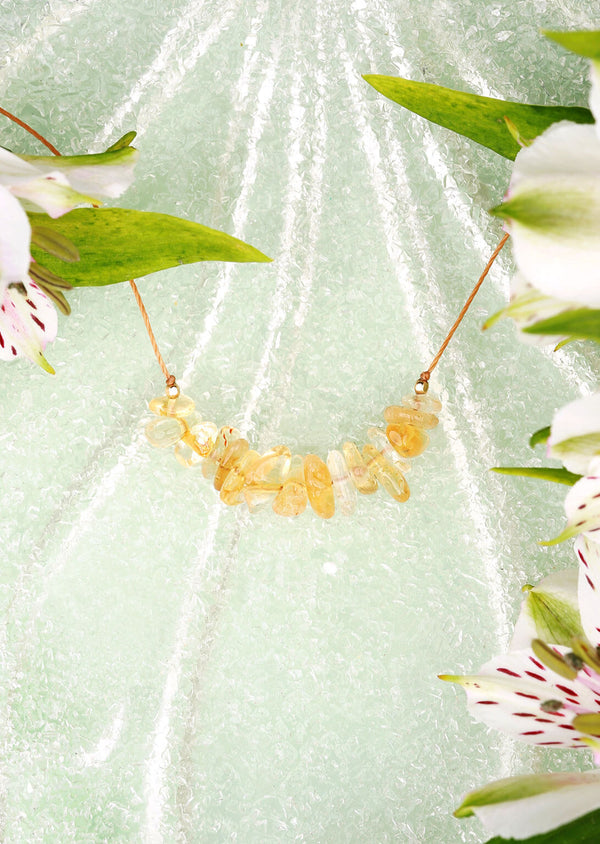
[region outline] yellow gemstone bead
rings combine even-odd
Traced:
[[[370,441],[377,449],[387,461],[391,463],[395,466],[403,473],[410,471],[412,465],[406,460],[401,458],[397,451],[393,448],[384,430],[377,427],[370,427],[367,432],[368,437]]]
[[[281,486],[289,471],[291,459],[291,452],[287,446],[281,445],[273,448],[262,455],[259,459],[252,467],[247,476],[247,483],[250,485],[274,485]]]
[[[238,465],[249,449],[249,444],[247,440],[243,438],[239,438],[230,443],[225,449],[222,456],[218,462],[218,466],[214,478],[213,484],[216,490],[220,491],[227,476],[233,467]]]
[[[163,395],[155,398],[149,403],[149,407],[152,412],[159,416],[171,416],[180,417],[185,416],[193,411],[195,407],[195,402],[189,397],[182,394],[172,398],[166,395]]]
[[[202,464],[202,472],[205,478],[210,479],[214,478],[219,462],[227,446],[235,440],[240,438],[241,434],[237,428],[229,427],[225,426],[220,429],[218,433],[213,447]]]
[[[402,473],[393,464],[389,463],[375,447],[370,444],[366,444],[363,448],[363,456],[368,469],[375,475],[380,483],[392,498],[402,503],[409,499],[410,493],[408,485]]]
[[[201,422],[190,427],[183,437],[183,442],[196,452],[199,457],[206,457],[213,451],[218,434],[217,426],[211,422]],[[187,425],[189,416],[184,420]]]
[[[350,479],[359,492],[363,494],[370,494],[375,493],[378,487],[378,483],[374,475],[368,470],[358,449],[354,443],[346,442],[343,446],[343,453],[348,467]]]
[[[322,518],[327,519],[333,516],[335,509],[333,486],[331,475],[325,463],[317,455],[309,454],[305,457],[304,466],[304,473],[307,495],[314,512]]]
[[[251,513],[255,513],[273,503],[276,497],[282,488],[282,486],[264,486],[252,484],[244,486],[243,491],[244,498]]]
[[[237,464],[234,465],[228,473],[222,485],[220,492],[221,500],[228,505],[235,505],[240,504],[243,500],[242,490],[246,481],[247,473],[260,457],[259,453],[254,450],[248,450]],[[243,442],[238,439],[238,443]]]
[[[431,429],[437,426],[439,422],[438,417],[433,414],[407,407],[401,406],[389,406],[384,411],[384,418],[387,423],[394,424],[401,424],[408,423],[423,429]]]
[[[410,394],[403,397],[402,402],[404,406],[428,413],[435,414],[439,413],[442,409],[442,404],[440,400],[430,392],[426,394],[418,395],[414,394]]]
[[[386,433],[390,443],[393,447],[402,457],[413,458],[421,454],[426,448],[429,442],[429,437],[423,430],[411,424],[406,423],[404,424],[391,424],[387,426]]]
[[[187,468],[191,468],[200,465],[202,462],[203,458],[182,439],[175,445],[174,452],[176,458],[181,465]]]
[[[145,427],[145,433],[148,440],[152,446],[159,448],[166,448],[174,445],[180,440],[186,429],[186,427],[182,421],[176,418],[163,418],[152,419]]]
[[[332,479],[336,506],[343,515],[350,515],[355,511],[357,493],[356,488],[351,480],[347,464],[341,452],[337,450],[332,450],[328,453],[327,460],[327,465]]]
[[[299,454],[292,456],[289,472],[281,489],[277,494],[273,502],[272,508],[277,514],[290,517],[300,515],[306,508],[308,501],[306,486],[304,480],[304,458]]]

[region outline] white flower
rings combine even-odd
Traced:
[[[97,155],[49,158],[43,157],[20,157],[0,147],[0,360],[10,360],[23,355],[38,363],[48,372],[54,371],[43,356],[44,347],[57,336],[57,315],[51,299],[30,276],[32,230],[25,210],[43,211],[54,219],[82,204],[99,204],[97,196],[115,197],[128,187],[132,180],[137,151],[129,146]],[[54,298],[66,306],[66,302],[60,293],[53,293]],[[40,285],[42,276],[49,277],[40,270]]]
[[[600,391],[589,396],[573,401],[559,409],[554,416],[548,441],[548,456],[560,459],[569,471],[582,475],[587,474],[592,459],[600,454]]]
[[[547,296],[596,308],[600,306],[600,138],[598,125],[581,125],[565,121],[553,125],[517,154],[506,200],[494,212],[507,220],[507,227],[512,236],[514,256],[519,270],[533,286]],[[589,104],[599,120],[598,66],[592,64],[592,91]]]
[[[581,535],[574,544],[579,566],[577,574],[565,572],[551,576],[529,591],[523,605],[509,653],[488,662],[473,676],[441,675],[443,679],[459,683],[466,691],[468,709],[475,718],[524,742],[540,746],[594,749],[596,763],[600,762],[600,600],[600,545]],[[599,772],[591,774],[556,775],[500,781],[470,794],[457,812],[460,817],[475,812],[496,833],[522,838],[545,831],[600,806]],[[552,797],[540,798],[550,790],[554,791]]]

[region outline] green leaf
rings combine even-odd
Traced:
[[[547,442],[551,432],[551,428],[552,427],[548,426],[538,430],[532,434],[529,440],[529,444],[532,449],[538,444]]]
[[[526,333],[535,334],[561,335],[563,334],[582,339],[590,339],[600,343],[600,310],[585,308],[580,308],[575,310],[565,311],[557,315],[533,324],[523,329]]]
[[[600,809],[594,811],[574,820],[567,824],[545,833],[520,840],[520,844],[596,844],[600,839]],[[508,839],[500,837],[495,837],[488,840],[487,844],[511,844],[517,840],[513,838]]]
[[[571,486],[579,480],[581,476],[570,472],[563,468],[537,467],[494,467],[490,470],[500,474],[530,477]]]
[[[522,104],[495,99],[458,91],[427,83],[411,81],[403,78],[369,74],[362,77],[371,85],[386,97],[433,122],[465,136],[509,159],[514,159],[521,148],[508,129],[505,118],[509,119],[521,137],[531,140],[557,121],[568,120],[578,123],[594,123],[594,118],[587,108]]]
[[[253,247],[231,236],[193,222],[162,214],[118,208],[86,209],[75,210],[56,219],[52,219],[43,214],[29,214],[30,223],[52,229],[70,240],[78,250],[81,259],[76,263],[66,264],[32,246],[32,256],[74,286],[101,286],[125,281],[178,265],[201,261],[266,262],[272,260]]]
[[[580,56],[595,60],[600,59],[600,30],[562,32],[546,30],[542,30],[543,34],[548,38],[559,44],[568,50]]]
[[[112,152],[129,146],[135,138],[137,133],[133,130],[128,132],[120,138],[105,151],[107,152]]]

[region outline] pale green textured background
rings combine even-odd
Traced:
[[[47,352],[58,373],[52,378],[24,363],[0,366],[0,596],[1,602],[0,817],[6,842],[438,842],[484,841],[478,821],[455,821],[450,814],[465,791],[499,775],[590,763],[585,757],[523,749],[469,721],[462,694],[436,680],[437,672],[471,670],[504,647],[516,614],[521,584],[572,561],[570,547],[541,551],[535,541],[559,531],[565,488],[493,476],[488,467],[536,460],[526,444],[527,434],[550,421],[554,407],[594,387],[596,362],[580,344],[554,355],[518,343],[511,324],[481,335],[480,323],[503,303],[513,264],[504,254],[433,380],[446,406],[430,448],[411,475],[412,499],[402,508],[381,494],[360,500],[356,515],[323,523],[308,512],[295,521],[223,508],[204,478],[148,447],[141,434],[148,400],[162,391],[162,380],[128,286],[72,292],[73,316],[60,319],[60,336]],[[538,27],[593,26],[596,3],[555,0],[393,0],[312,2],[219,0],[3,2],[0,9],[1,104],[35,125],[63,151],[97,150],[134,127],[142,159],[124,205],[178,214],[242,237],[276,259],[271,265],[185,267],[140,281],[163,354],[206,418],[241,426],[260,449],[280,442],[322,455],[348,437],[360,440],[386,404],[402,397],[431,358],[501,234],[486,212],[505,191],[510,163],[392,105],[361,81],[363,72],[391,73],[518,100],[586,104],[587,64],[539,38]],[[42,151],[21,130],[3,122],[2,143],[16,151]]]

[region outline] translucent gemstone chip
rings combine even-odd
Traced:
[[[356,489],[350,478],[348,467],[345,459],[341,452],[337,450],[332,450],[328,452],[327,461],[327,465],[332,479],[336,504],[337,509],[344,515],[351,515],[355,510],[357,494]]]
[[[272,504],[282,487],[280,486],[267,486],[253,485],[246,485],[243,490],[243,495],[250,512],[255,513]]]
[[[420,395],[410,394],[403,397],[402,402],[403,405],[410,408],[427,413],[438,414],[442,409],[442,404],[440,400],[431,393]]]
[[[304,476],[308,498],[315,513],[326,520],[334,516],[335,506],[333,487],[331,475],[325,463],[317,455],[309,454],[305,457],[304,466]]]
[[[363,448],[363,454],[367,467],[377,478],[380,483],[392,498],[402,503],[409,499],[410,493],[408,485],[400,470],[386,460],[378,450],[372,444],[366,444]]]
[[[272,448],[259,458],[259,459],[252,467],[248,474],[247,478],[248,484],[268,485],[281,485],[289,471],[291,459],[291,453],[288,447],[283,445]]]
[[[407,407],[401,406],[389,406],[384,411],[384,418],[387,423],[396,424],[408,423],[424,429],[431,429],[437,426],[439,422],[438,417],[433,414]]]
[[[246,481],[246,474],[252,467],[260,457],[259,453],[254,450],[247,450],[239,462],[235,463],[227,475],[220,490],[220,496],[223,502],[230,506],[240,504],[244,499],[242,493],[243,488]],[[237,444],[244,441],[238,440]]]
[[[378,483],[374,475],[368,469],[358,449],[354,443],[349,442],[345,442],[343,446],[343,452],[348,468],[350,479],[359,492],[363,494],[371,494],[377,491]]]
[[[183,422],[175,417],[171,418],[159,418],[150,421],[146,426],[145,431],[146,436],[151,445],[158,448],[165,448],[175,445],[181,438],[185,432],[186,428]]]
[[[391,424],[387,426],[386,433],[390,443],[393,447],[402,457],[413,458],[421,454],[426,448],[429,442],[429,437],[422,429],[407,423],[402,424]]]
[[[277,494],[273,502],[272,509],[279,515],[290,517],[300,515],[306,508],[308,501],[306,486],[304,480],[304,458],[297,454],[292,457],[289,471],[285,481],[281,489]]]
[[[170,416],[183,417],[195,410],[195,402],[186,395],[181,394],[175,398],[164,395],[154,398],[149,404],[150,411],[159,416]]]
[[[202,464],[202,472],[204,476],[209,479],[214,478],[218,465],[219,461],[228,445],[242,436],[237,428],[224,426],[219,430],[213,447]]]
[[[196,425],[194,425],[184,434],[183,441],[201,457],[208,457],[214,447],[217,440],[218,429],[214,422],[200,422]],[[187,425],[188,417],[185,421]]]
[[[227,446],[218,462],[218,466],[215,473],[213,484],[216,490],[220,491],[227,476],[232,469],[239,464],[249,449],[249,444],[247,440],[243,438],[238,438],[232,442]]]
[[[191,468],[200,465],[203,459],[201,456],[182,439],[175,444],[174,453],[176,458],[180,464],[187,468]]]
[[[373,444],[386,460],[394,465],[403,473],[410,471],[411,467],[410,463],[406,460],[402,458],[392,445],[389,440],[384,430],[376,427],[370,427],[367,432],[369,440]]]

